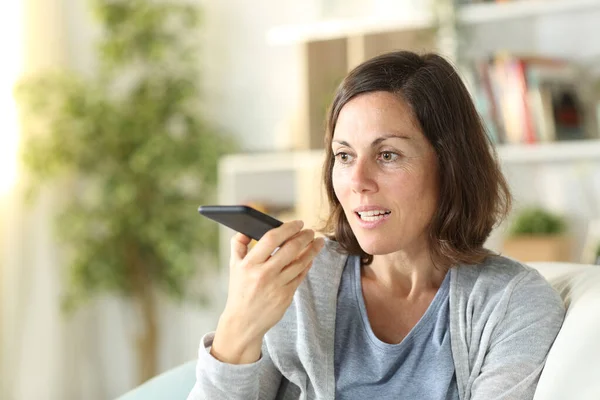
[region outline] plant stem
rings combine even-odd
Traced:
[[[137,302],[140,308],[143,322],[143,331],[138,334],[136,338],[136,344],[138,367],[138,382],[142,383],[153,377],[157,374],[157,356],[158,332],[156,320],[156,311],[154,298],[151,293],[148,292],[138,297]]]
[[[137,246],[133,245],[128,247],[128,257],[130,260],[130,264],[131,281],[133,285],[133,300],[138,314],[142,323],[142,330],[134,337],[137,362],[137,377],[140,384],[155,376],[158,372],[157,363],[158,331],[156,303],[151,280],[141,258]]]

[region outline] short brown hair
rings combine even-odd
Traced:
[[[325,138],[326,156],[323,171],[323,176],[330,210],[324,231],[330,238],[336,240],[347,253],[361,256],[364,264],[371,264],[373,257],[362,250],[348,223],[341,205],[335,195],[332,182],[332,171],[335,161],[331,148],[335,127],[340,111],[344,105],[356,96],[364,93],[382,91],[393,93],[410,105],[424,135],[435,150],[439,168],[439,190],[438,207],[429,227],[429,237],[433,260],[439,261],[446,267],[458,264],[475,264],[483,261],[490,253],[483,246],[494,226],[502,221],[510,211],[512,198],[507,184],[498,164],[496,153],[468,91],[453,66],[441,56],[430,53],[422,55],[407,51],[399,51],[381,55],[366,61],[350,72],[338,88],[328,113]]]

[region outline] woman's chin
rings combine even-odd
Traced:
[[[373,238],[363,238],[357,237],[357,240],[362,250],[366,253],[372,255],[382,255],[392,253],[398,251],[399,249],[398,243],[388,240]]]

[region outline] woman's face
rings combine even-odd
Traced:
[[[438,202],[438,180],[437,161],[435,151],[422,132],[409,105],[398,97],[388,92],[372,92],[357,96],[343,106],[339,114],[333,137],[332,148],[335,159],[332,175],[333,188],[361,248],[368,254],[379,255],[402,251],[411,253],[429,249],[428,242],[428,229]]]

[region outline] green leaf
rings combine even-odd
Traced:
[[[540,208],[534,207],[522,210],[516,217],[509,231],[511,236],[528,235],[540,236],[547,235],[558,235],[564,233],[566,230],[566,223],[563,217],[560,216]]]

